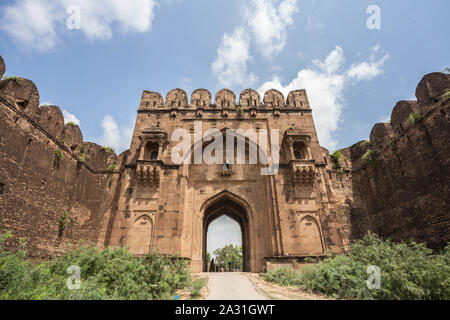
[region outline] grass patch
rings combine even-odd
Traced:
[[[79,126],[77,124],[71,121],[69,123],[68,121],[65,125],[75,126]]]
[[[301,273],[291,270],[282,269],[268,273],[265,279],[279,284],[297,286],[304,290],[312,292],[321,293],[338,298],[373,299],[402,300],[450,300],[450,244],[441,253],[435,253],[423,244],[412,243],[396,243],[389,240],[384,240],[370,233],[361,240],[354,242],[348,255],[329,257],[315,265],[309,265],[303,268]],[[367,283],[369,276],[367,269],[371,265],[379,267],[381,276],[380,289],[369,289]]]

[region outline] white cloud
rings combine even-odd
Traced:
[[[20,0],[4,8],[1,13],[0,21],[0,28],[4,30],[15,40],[30,47],[40,50],[48,50],[54,48],[59,40],[59,36],[66,28],[66,20],[70,17],[66,12],[68,7],[75,5],[81,9],[81,30],[89,39],[110,39],[113,34],[113,26],[117,26],[123,33],[134,32],[145,32],[151,29],[152,22],[154,15],[155,0],[130,0],[126,1],[118,0]]]
[[[10,6],[1,9],[0,28],[4,30],[14,39],[21,43],[29,45],[39,50],[44,50],[55,47],[57,40],[57,35],[55,29],[55,21],[58,15],[56,8],[53,3],[46,0],[21,0]]]
[[[113,117],[107,114],[102,121],[103,134],[98,140],[101,145],[109,147],[113,147],[116,151],[118,153],[122,152],[130,147],[133,130],[132,126],[119,126]]]
[[[247,72],[247,64],[251,59],[249,48],[249,43],[250,39],[249,36],[242,27],[237,27],[232,34],[224,34],[221,44],[217,51],[217,59],[213,62],[212,67],[213,72],[222,86],[229,87],[236,85],[251,86],[258,78],[253,74]]]
[[[62,109],[61,111],[62,111],[64,118],[64,122],[67,123],[71,122],[76,124],[76,125],[80,126],[80,120],[74,115],[70,113],[66,110]]]
[[[378,45],[371,49],[371,56],[369,62],[364,62],[357,64],[353,64],[348,72],[348,77],[353,78],[357,80],[369,80],[377,76],[382,72],[381,67],[390,56],[386,53],[382,58],[377,61],[376,58],[377,53],[379,50],[380,46]]]
[[[252,0],[250,6],[245,9],[246,15],[245,15],[247,23],[250,28],[261,53],[265,58],[270,59],[279,54],[286,44],[287,32],[287,27],[293,24],[293,14],[298,12],[297,4],[297,0],[284,0],[278,6],[279,0]]]
[[[297,77],[284,87],[279,77],[274,75],[271,81],[266,82],[257,90],[262,94],[266,91],[272,88],[278,89],[286,96],[291,91],[295,89],[306,89],[314,116],[316,127],[321,144],[331,150],[335,148],[337,144],[334,134],[338,128],[340,118],[344,103],[344,91],[349,85],[357,83],[359,81],[368,80],[381,73],[381,68],[388,57],[386,55],[376,62],[374,52],[378,51],[378,47],[372,48],[372,53],[369,64],[375,66],[376,71],[370,74],[374,76],[355,76],[355,74],[350,72],[354,66],[347,71],[343,70],[345,61],[344,50],[338,46],[322,61],[317,59],[312,61],[312,66],[299,71]]]

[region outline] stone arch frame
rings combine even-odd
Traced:
[[[190,148],[189,147],[189,152],[184,156],[183,162],[186,166],[190,165],[185,163],[190,156],[192,160],[193,155],[193,151],[201,147],[203,148],[210,143],[212,142],[210,141],[204,141],[205,138],[209,138],[213,135],[208,135],[204,137],[203,137],[192,144]],[[259,144],[252,140],[234,131],[234,137],[238,139],[245,139],[246,153],[248,150],[248,146],[251,145],[257,148],[258,159],[257,162],[258,165],[265,166],[261,162],[259,150]],[[266,152],[262,152],[264,153],[262,155],[265,162],[268,163],[270,159]],[[226,130],[228,129],[233,130],[229,128],[223,128],[221,129],[216,129],[222,132],[222,136],[226,134]],[[191,164],[195,164],[191,160]],[[225,143],[224,146],[225,148]]]
[[[148,218],[149,219],[151,224],[150,235],[148,250],[147,254],[148,253],[150,253],[153,246],[153,241],[155,225],[155,221],[154,220],[149,214],[144,213],[139,215],[138,215],[133,221],[132,227],[130,231],[131,231],[130,238],[130,251],[131,249],[131,242],[133,239],[133,232],[135,228],[136,223],[140,220],[144,218]]]
[[[224,215],[225,215],[237,222],[241,226],[243,254],[243,272],[249,272],[251,267],[251,260],[255,255],[251,248],[254,241],[252,237],[250,237],[254,219],[254,213],[248,201],[241,197],[229,191],[224,190],[207,199],[202,205],[200,209],[202,224],[202,259],[203,271],[207,270],[209,261],[206,261],[207,241],[207,232],[210,224],[217,219]],[[243,209],[239,211],[226,204],[234,204]],[[232,214],[227,214],[220,212],[224,209],[229,209]]]
[[[300,226],[302,221],[309,218],[312,219],[316,226],[319,232],[319,237],[322,250],[322,253],[325,253],[326,249],[325,247],[325,243],[323,233],[322,226],[319,219],[315,216],[310,214],[303,214],[299,220]],[[300,237],[302,236],[301,232],[300,234],[299,233]]]
[[[221,107],[234,107],[236,104],[236,97],[235,93],[231,90],[226,88],[223,88],[216,93],[215,98],[215,105]],[[232,99],[228,99],[226,100],[230,103],[228,104],[220,104],[219,106],[219,103],[223,102],[223,101],[222,97],[221,99],[222,93],[226,93],[232,96]]]

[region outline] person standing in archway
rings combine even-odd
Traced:
[[[213,257],[210,263],[209,273],[210,272],[216,272],[215,261],[214,263],[214,259]]]

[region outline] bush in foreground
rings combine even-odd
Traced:
[[[419,244],[412,242],[408,244],[396,243],[389,240],[383,240],[377,236],[369,233],[365,238],[354,243],[351,252],[347,255],[341,255],[327,258],[315,265],[307,265],[300,274],[292,270],[281,269],[262,276],[265,280],[275,282],[279,284],[297,286],[307,291],[320,293],[339,298],[374,299],[403,299],[407,300],[450,299],[450,246],[446,247],[441,253],[437,254],[423,244]],[[379,267],[381,272],[381,284],[380,289],[369,289],[366,282],[370,276],[367,272],[367,268],[372,265]]]
[[[182,289],[190,284],[190,275],[187,263],[183,260],[160,256],[150,255],[140,258],[135,257],[124,248],[107,248],[103,250],[99,250],[91,246],[83,246],[76,249],[69,249],[66,254],[54,260],[36,265],[26,259],[26,253],[22,248],[17,252],[11,252],[3,249],[3,243],[12,234],[0,235],[0,299],[22,299],[29,300],[52,299],[75,299],[79,300],[90,299],[100,300],[121,299],[173,299],[177,290]],[[67,286],[68,277],[67,268],[73,265],[80,266],[81,282],[80,289],[69,290]]]

